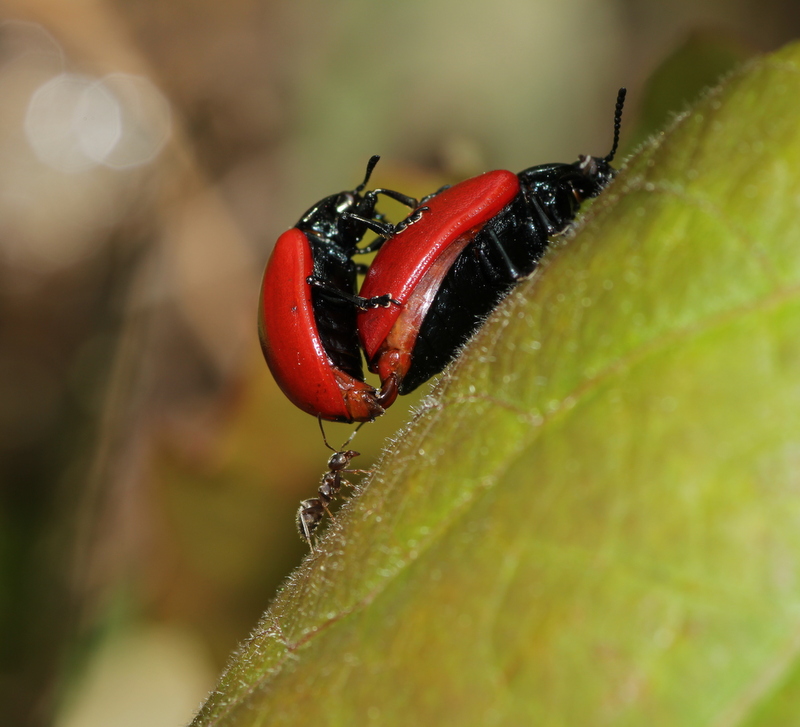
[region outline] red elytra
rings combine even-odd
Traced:
[[[507,170],[495,170],[467,180],[437,194],[424,203],[427,208],[418,223],[409,226],[385,244],[369,270],[360,292],[365,297],[387,293],[401,304],[387,308],[358,311],[358,324],[360,339],[372,371],[378,373],[384,384],[396,373],[401,378],[408,369],[420,323],[430,308],[442,280],[451,268],[455,259],[474,238],[475,231],[499,214],[520,192],[519,177]],[[393,398],[383,405],[388,406],[393,402]]]
[[[299,408],[315,416],[334,421],[370,420],[383,413],[383,408],[377,405],[375,389],[333,365],[322,342],[312,306],[312,291],[307,279],[313,274],[313,256],[306,234],[297,228],[293,228],[280,235],[264,272],[259,305],[259,335],[266,360],[277,383],[289,399]]]

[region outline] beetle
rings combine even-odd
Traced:
[[[364,267],[355,262],[352,256],[377,250],[393,230],[375,210],[378,196],[385,195],[413,209],[418,206],[417,200],[392,190],[378,188],[362,194],[379,159],[377,155],[369,160],[363,182],[354,189],[326,197],[308,210],[293,227],[279,237],[264,271],[259,304],[259,338],[266,362],[282,391],[298,408],[327,420],[345,422],[370,420],[383,413],[384,403],[381,393],[365,382],[356,324],[356,310],[395,305],[391,296],[383,294],[367,298],[357,295],[357,275]],[[370,246],[357,247],[371,228],[382,234]]]
[[[574,164],[558,163],[532,167],[517,174],[502,170],[492,171],[448,187],[423,200],[413,214],[416,224],[406,226],[383,245],[372,263],[359,293],[366,299],[387,294],[399,304],[381,308],[361,309],[357,316],[358,331],[370,370],[380,376],[383,408],[392,404],[398,394],[409,393],[443,369],[512,287],[534,270],[551,237],[565,231],[574,219],[582,202],[599,194],[616,174],[611,165],[617,150],[626,88],[619,91],[615,108],[613,145],[606,157],[581,156]]]

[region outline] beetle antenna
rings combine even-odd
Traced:
[[[367,165],[366,172],[363,182],[353,191],[356,193],[360,193],[367,185],[373,171],[375,167],[380,159],[380,155],[373,155],[369,160]]]
[[[322,421],[322,417],[318,414],[318,422],[323,440],[327,448],[334,452],[339,452],[344,451],[360,429],[366,422],[361,422],[354,430],[343,444],[338,450],[332,447],[327,440]]]
[[[610,153],[602,160],[608,163],[612,161],[617,151],[620,133],[622,113],[627,90],[624,87],[619,89],[616,103],[614,119],[614,134],[612,147]]]

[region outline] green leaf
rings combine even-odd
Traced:
[[[539,270],[503,303],[384,456],[378,473],[337,517],[318,551],[297,570],[227,671],[194,724],[251,727],[258,725],[783,725],[800,721],[800,185],[800,46],[794,45],[742,69],[633,157],[607,192],[588,209],[574,238],[556,246]]]
[[[716,85],[721,77],[731,72],[756,53],[736,39],[709,29],[699,29],[691,32],[671,52],[652,73],[635,101],[637,111],[635,128],[627,127],[625,136],[628,147],[643,142],[651,134],[665,125],[679,113],[685,111],[704,89]]]

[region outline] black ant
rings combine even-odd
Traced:
[[[300,536],[306,541],[313,553],[314,549],[312,536],[325,515],[332,516],[328,506],[338,494],[343,484],[352,486],[350,482],[343,478],[343,474],[368,474],[370,470],[354,469],[348,469],[350,461],[361,454],[357,451],[345,449],[363,424],[358,426],[339,450],[334,449],[328,442],[322,424],[322,420],[318,416],[318,420],[324,443],[333,453],[327,462],[329,470],[322,477],[318,492],[319,497],[302,501],[298,510],[296,522]]]

